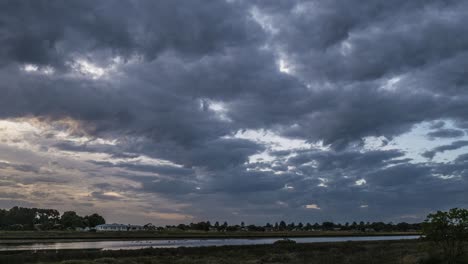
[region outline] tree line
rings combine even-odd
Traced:
[[[269,223],[262,225],[247,225],[243,222],[231,225],[226,222],[221,223],[217,222],[213,224],[209,221],[203,221],[197,223],[183,224],[161,227],[157,227],[151,224],[145,225],[145,229],[152,230],[177,229],[183,231],[187,230],[208,231],[228,232],[245,231],[259,232],[282,231],[330,231],[334,230],[341,231],[359,231],[392,232],[397,231],[401,232],[421,230],[421,223],[409,223],[403,222],[399,223],[369,222],[335,223],[330,221],[319,223],[287,223],[284,221],[277,222],[273,224]],[[53,209],[30,208],[18,207],[16,206],[8,210],[0,209],[0,230],[55,230],[86,228],[92,228],[98,225],[106,223],[105,218],[96,213],[82,217],[73,211],[67,211],[62,214],[57,210]]]
[[[61,215],[59,211],[54,209],[28,208],[20,207],[16,206],[8,210],[0,209],[0,230],[53,230],[85,228],[87,227],[91,228],[101,224],[105,224],[105,220],[103,217],[96,213],[82,217],[73,211],[69,211],[65,212]]]
[[[389,232],[398,231],[402,232],[411,231],[417,231],[421,230],[421,224],[419,223],[412,224],[404,222],[398,223],[397,224],[380,222],[355,222],[342,224],[340,223],[329,222],[315,223],[313,224],[309,223],[303,224],[302,222],[296,223],[293,222],[288,224],[284,221],[277,222],[273,224],[269,223],[262,225],[247,225],[243,222],[239,225],[230,225],[226,222],[222,223],[216,222],[213,224],[209,221],[202,222],[186,224],[182,224],[170,226],[166,226],[166,229],[191,230],[228,232],[239,231],[252,231],[256,232],[275,231],[330,231],[334,230],[341,231],[362,231]]]

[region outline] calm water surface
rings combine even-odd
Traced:
[[[193,247],[208,246],[243,245],[271,244],[283,238],[280,237],[276,238],[239,239],[188,239],[166,240],[151,240],[119,241],[91,241],[69,242],[49,242],[33,243],[25,241],[21,243],[8,243],[8,241],[0,241],[0,251],[25,250],[50,250],[73,249],[92,249],[115,250],[125,249],[160,248]],[[312,237],[290,238],[298,243],[336,242],[353,241],[367,241],[390,240],[413,239],[419,238],[419,236],[361,236],[359,237]]]

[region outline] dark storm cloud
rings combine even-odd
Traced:
[[[433,138],[454,138],[463,136],[468,120],[467,65],[468,58],[467,3],[463,1],[354,1],[157,1],[72,1],[3,1],[0,5],[0,119],[37,117],[41,122],[52,124],[58,120],[71,121],[70,125],[56,129],[70,131],[73,136],[85,136],[91,140],[85,144],[48,137],[57,142],[49,147],[67,152],[104,153],[123,161],[113,162],[91,161],[102,169],[119,168],[126,173],[114,176],[140,182],[140,188],[124,186],[125,191],[155,193],[174,200],[195,205],[190,211],[201,218],[201,208],[211,208],[219,214],[244,213],[254,219],[262,219],[262,213],[304,219],[311,217],[367,215],[378,219],[379,215],[394,219],[407,215],[421,215],[432,209],[444,209],[454,203],[467,206],[460,192],[466,184],[464,155],[448,164],[414,162],[401,150],[370,150],[365,147],[365,136],[383,137],[384,145],[422,122],[430,122],[436,131],[426,132]],[[281,136],[321,144],[329,149],[312,149],[272,151],[267,144],[236,138],[236,133],[251,129],[271,132]],[[461,140],[422,153],[423,157],[432,158],[438,153],[467,146],[466,141]],[[120,199],[104,192],[117,186],[95,185],[98,190],[91,194],[96,200]],[[81,59],[106,72],[100,78],[77,68]],[[170,161],[177,165],[142,164],[131,162],[141,156]],[[251,162],[249,156],[267,151],[274,161]],[[278,68],[280,58],[290,69],[289,74]],[[115,140],[115,144],[95,143],[96,138]],[[34,173],[34,168],[15,166],[15,170]],[[453,121],[455,128],[449,130],[441,120]],[[37,66],[37,71],[24,71],[25,64]],[[305,209],[306,204],[317,204],[321,209]],[[0,167],[10,169],[12,165],[0,163]],[[51,66],[55,73],[42,73]],[[36,181],[48,179],[42,175]]]
[[[455,94],[443,87],[461,87],[457,90],[463,94],[464,66],[464,53],[468,38],[457,38],[456,42],[447,43],[443,36],[465,34],[465,15],[457,10],[463,10],[466,4],[462,1],[401,2],[400,1],[368,3],[364,4],[360,1],[332,1],[320,2],[314,1],[291,6],[291,9],[272,9],[270,5],[263,11],[272,17],[273,24],[279,32],[272,43],[288,55],[288,60],[298,76],[311,84],[312,89],[321,90],[310,94],[316,101],[310,103],[306,113],[296,127],[297,131],[287,133],[292,135],[304,137],[323,138],[329,143],[354,140],[362,136],[375,135],[393,136],[408,130],[410,125],[428,118],[433,119],[448,116],[459,116],[467,110],[457,98],[451,97]],[[395,76],[402,79],[386,91],[378,88],[386,85],[387,81]],[[436,90],[438,94],[427,93],[423,90]],[[429,77],[437,82],[433,83],[424,80]],[[260,11],[263,3],[258,3]],[[324,132],[313,131],[319,128]],[[296,114],[296,118],[302,117]]]
[[[441,61],[465,50],[467,39],[463,37],[449,43],[442,37],[453,35],[464,34],[466,29],[462,26],[466,18],[462,11],[467,6],[464,1],[415,1],[369,2],[363,3],[359,1],[328,1],[324,2],[314,1],[305,1],[297,5],[291,5],[291,9],[265,10],[273,15],[281,34],[276,35],[283,46],[297,61],[301,72],[315,78],[325,78],[333,81],[342,80],[357,81],[375,79],[388,75],[393,75],[434,63],[437,64]],[[343,43],[350,43],[350,49],[342,53],[340,49]]]
[[[193,1],[184,3],[141,1],[137,2],[123,1],[117,5],[111,1],[98,2],[85,0],[69,3],[58,1],[41,1],[27,2],[5,1],[0,5],[1,14],[3,51],[0,55],[4,62],[10,61],[46,65],[63,65],[69,57],[78,53],[108,52],[120,55],[127,56],[137,53],[142,54],[149,59],[155,59],[161,52],[172,51],[194,56],[220,51],[226,48],[255,40],[257,35],[248,33],[255,27],[246,22],[244,10],[233,7],[223,1],[216,1],[209,3],[201,1]]]

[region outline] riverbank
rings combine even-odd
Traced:
[[[195,232],[191,231],[181,232],[162,232],[152,231],[130,232],[90,232],[68,231],[0,231],[0,241],[7,241],[10,243],[14,243],[18,241],[28,240],[33,242],[47,240],[59,241],[67,240],[74,241],[93,240],[97,241],[102,240],[134,240],[157,239],[205,239],[228,238],[262,238],[285,237],[328,237],[357,236],[393,236],[420,235],[420,232],[363,232],[341,231],[310,231],[306,232],[302,231],[282,232]]]
[[[419,240],[395,241],[342,242],[334,243],[292,244],[266,245],[241,246],[202,247],[194,248],[154,249],[109,251],[83,250],[23,252],[6,252],[0,254],[0,263],[23,263],[100,264],[104,263],[111,264],[131,263],[166,264],[208,264],[212,263],[235,264],[244,263],[255,264],[292,263],[296,264],[303,263],[339,264],[344,263],[352,264],[365,263],[391,264],[396,263],[412,264],[421,263],[443,263],[437,260],[438,252],[433,250],[429,251],[429,246],[426,242]]]

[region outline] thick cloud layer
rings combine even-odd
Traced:
[[[119,221],[184,221],[188,219],[226,219],[236,221],[276,221],[282,218],[298,221],[394,220],[416,221],[432,210],[468,205],[465,150],[468,119],[467,39],[466,1],[221,1],[119,1],[3,1],[0,5],[0,119],[4,120],[0,144],[9,150],[0,156],[0,187],[26,181],[28,197],[0,197],[4,205],[34,203],[36,194],[42,196],[45,205],[54,205],[52,197],[35,192],[44,178],[56,183],[69,205],[85,211],[91,207],[108,208],[123,203],[132,204],[146,213],[138,217],[109,215]]]

